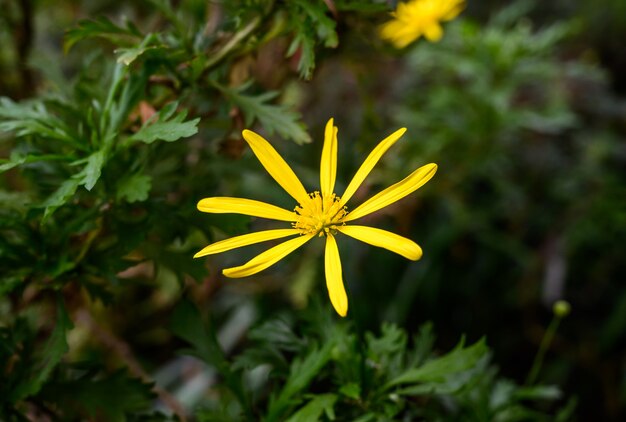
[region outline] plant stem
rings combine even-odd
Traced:
[[[545,355],[552,341],[560,323],[562,317],[558,315],[554,315],[553,319],[544,334],[538,351],[533,362],[533,364],[526,380],[526,385],[533,385],[535,382],[542,367]]]

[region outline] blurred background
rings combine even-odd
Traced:
[[[263,134],[285,158],[309,190],[316,190],[324,124],[332,116],[339,129],[337,192],[341,193],[362,161],[380,140],[402,126],[409,130],[376,167],[350,203],[357,204],[428,162],[440,165],[436,177],[415,193],[363,222],[416,240],[425,253],[417,263],[344,237],[339,242],[352,320],[364,330],[377,332],[382,322],[392,322],[413,334],[428,320],[437,332],[436,347],[449,351],[464,333],[471,342],[485,336],[501,376],[523,383],[551,320],[553,303],[563,298],[571,304],[572,313],[562,320],[546,356],[540,379],[577,400],[575,419],[618,421],[626,417],[626,9],[623,0],[534,2],[470,1],[459,18],[445,24],[443,40],[435,44],[421,39],[400,51],[379,38],[377,31],[396,2],[334,1],[308,2],[325,11],[312,27],[314,48],[292,27],[289,12],[265,17],[250,38],[213,65],[232,33],[239,34],[269,2],[160,2],[3,0],[0,22],[0,94],[14,103],[45,95],[59,116],[71,109],[60,98],[73,98],[74,113],[94,108],[86,122],[104,111],[115,58],[130,52],[129,69],[148,73],[130,113],[125,131],[134,131],[168,101],[177,100],[197,122],[197,134],[181,140],[151,145],[149,150],[119,152],[105,167],[93,191],[79,188],[55,203],[48,198],[73,171],[69,166],[60,171],[54,162],[9,166],[13,152],[31,152],[37,142],[19,142],[20,127],[4,124],[0,147],[3,226],[0,325],[8,328],[17,314],[24,314],[36,332],[48,334],[58,291],[76,328],[69,332],[70,357],[131,365],[137,360],[154,379],[165,384],[174,365],[191,365],[174,357],[179,346],[166,325],[182,291],[213,317],[223,346],[230,351],[244,348],[248,328],[280,313],[291,316],[327,299],[323,270],[323,242],[308,245],[270,269],[244,280],[225,280],[219,270],[240,264],[268,247],[262,244],[193,261],[192,254],[215,240],[279,225],[242,216],[201,214],[194,206],[203,196],[235,196],[265,201],[291,209],[295,205],[266,173],[240,137],[241,129],[252,128]],[[205,375],[196,387],[185,385],[176,397],[194,407],[211,381]],[[132,51],[123,41],[133,30],[121,23],[125,17],[142,34],[161,34]],[[81,19],[105,16],[126,32],[79,24]],[[222,48],[199,64],[191,56],[213,45]],[[117,177],[128,169],[136,175],[122,188]],[[42,204],[51,218],[49,226],[40,225]],[[7,101],[0,116],[11,120]]]

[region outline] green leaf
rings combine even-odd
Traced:
[[[9,159],[0,159],[0,173],[7,171],[26,162],[26,156],[22,155],[15,154],[14,150]]]
[[[355,400],[359,400],[361,397],[361,388],[358,384],[354,382],[350,382],[350,383],[344,385],[340,387],[339,392],[347,397],[348,397]]]
[[[160,44],[157,36],[153,34],[148,34],[142,41],[139,45],[133,47],[127,48],[120,48],[115,50],[115,53],[118,55],[117,62],[128,66],[140,56],[144,54],[146,51],[159,49],[161,50],[165,50],[164,46]]]
[[[311,35],[307,34],[305,26],[298,27],[297,32],[288,49],[285,57],[293,57],[298,51],[300,55],[298,63],[298,70],[302,78],[307,79],[311,79],[315,65],[315,46],[314,41]]]
[[[199,311],[192,303],[186,300],[181,300],[174,310],[171,318],[170,325],[173,333],[193,346],[192,350],[185,350],[185,353],[193,355],[201,359],[207,363],[220,368],[228,365],[222,351],[212,330],[205,326]]]
[[[25,101],[20,103],[16,103],[7,98],[0,98],[0,131],[14,132],[17,137],[24,137],[32,135],[39,137],[63,142],[72,146],[80,150],[85,150],[85,146],[74,137],[71,130],[64,121],[53,114],[49,113],[43,101]]]
[[[71,161],[71,157],[63,155],[52,154],[40,155],[35,154],[27,155],[20,154],[15,149],[11,154],[10,159],[0,159],[0,173],[7,171],[15,167],[20,165],[25,164],[36,162],[47,161]]]
[[[301,116],[298,112],[294,111],[283,105],[275,105],[268,103],[279,94],[276,92],[268,92],[255,96],[247,95],[242,93],[250,84],[244,84],[243,86],[233,89],[222,87],[219,88],[233,104],[240,108],[244,112],[246,126],[250,127],[255,120],[258,120],[260,124],[270,135],[276,132],[285,139],[292,139],[298,144],[308,143],[312,140],[305,129],[305,125],[300,121]]]
[[[180,351],[182,353],[194,356],[215,367],[220,374],[224,379],[224,384],[229,387],[239,400],[244,409],[248,409],[248,400],[243,387],[242,379],[237,373],[233,371],[230,363],[226,358],[218,342],[214,331],[210,325],[205,325],[198,308],[184,298],[175,308],[171,317],[170,324],[171,329],[174,334],[192,345],[192,349],[187,349]]]
[[[335,30],[336,22],[327,15],[328,11],[328,7],[322,2],[313,2],[302,0],[294,0],[289,3],[291,11],[292,19],[290,20],[292,29],[295,35],[287,51],[286,56],[290,57],[299,52],[298,68],[301,77],[305,79],[311,79],[315,66],[315,47],[317,42],[322,42],[324,46],[333,48],[338,45],[338,37]]]
[[[182,138],[190,137],[198,132],[197,126],[200,120],[199,118],[187,121],[184,121],[187,115],[187,111],[182,111],[175,115],[170,119],[172,115],[172,107],[175,111],[177,104],[167,106],[159,113],[155,116],[157,120],[152,119],[145,123],[140,130],[129,138],[128,141],[141,141],[150,144],[157,140],[162,140],[168,142],[176,141]]]
[[[70,50],[75,43],[83,39],[97,37],[108,39],[119,45],[130,45],[141,40],[142,34],[132,22],[126,21],[126,28],[121,27],[114,24],[107,17],[99,17],[93,20],[80,20],[77,27],[67,31],[65,35],[64,49],[66,53]]]
[[[102,420],[114,422],[125,422],[130,413],[150,410],[154,396],[151,391],[152,386],[129,376],[121,370],[99,379],[81,379],[50,384],[42,391],[42,395],[45,400],[56,404],[58,408],[63,409],[65,415],[73,413],[75,417],[86,414],[90,416],[89,420]]]
[[[51,335],[46,344],[43,348],[37,366],[33,368],[32,375],[28,378],[23,380],[15,389],[11,397],[13,401],[17,401],[33,395],[39,392],[43,385],[48,379],[52,371],[61,360],[63,356],[69,349],[66,339],[66,334],[73,326],[65,309],[63,302],[59,299],[57,302],[57,314],[55,327]]]
[[[42,205],[45,209],[43,218],[43,222],[52,215],[56,210],[67,202],[75,193],[78,187],[82,182],[82,177],[71,177],[63,182],[59,188],[54,193],[50,195]]]
[[[84,169],[84,177],[81,182],[89,192],[94,186],[100,177],[102,168],[104,164],[105,160],[105,150],[99,150],[89,156],[87,160],[87,164]]]
[[[85,159],[78,160],[71,164],[87,163],[83,169],[66,180],[61,185],[54,193],[50,195],[42,205],[45,209],[43,219],[44,221],[53,214],[54,211],[69,201],[75,194],[79,186],[83,185],[87,190],[91,190],[100,177],[102,169],[105,163],[106,154],[104,150],[99,150]]]
[[[338,397],[336,394],[322,394],[315,397],[290,417],[286,422],[311,422],[319,420],[324,411],[329,419],[334,420],[335,418],[334,409],[334,405]]]
[[[140,201],[144,201],[148,198],[152,183],[152,179],[150,176],[142,174],[133,174],[118,181],[117,186],[116,198],[119,200],[125,200],[130,203]]]
[[[443,356],[429,361],[417,368],[410,369],[387,384],[384,388],[389,388],[399,384],[431,382],[436,381],[443,381],[447,377],[454,374],[468,370],[475,366],[478,362],[488,351],[485,341],[486,340],[482,339],[473,345],[466,348],[463,347],[463,339],[454,350]]]
[[[324,47],[336,48],[338,44],[338,37],[335,30],[336,22],[327,15],[328,7],[320,2],[311,2],[307,0],[294,0],[294,3],[298,4],[306,13],[316,27],[317,36],[324,41]]]
[[[294,404],[294,397],[308,386],[330,359],[331,355],[331,351],[334,346],[334,342],[328,342],[320,349],[315,347],[303,358],[296,358],[291,365],[289,375],[283,388],[278,394],[276,399],[272,398],[270,401],[267,421],[282,420],[284,411],[291,405]]]
[[[554,386],[533,386],[531,387],[521,387],[517,389],[514,393],[515,397],[520,400],[556,400],[562,398],[562,392],[558,387]]]

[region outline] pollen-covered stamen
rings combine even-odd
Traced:
[[[306,203],[302,203],[295,207],[295,211],[298,217],[297,221],[291,225],[295,228],[301,230],[302,234],[309,234],[313,233],[322,236],[326,235],[331,231],[344,224],[343,220],[347,214],[346,207],[340,205],[340,198],[333,194],[324,197],[317,191],[309,194],[309,198]]]

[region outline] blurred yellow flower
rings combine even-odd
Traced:
[[[398,48],[403,48],[423,35],[430,41],[435,42],[441,39],[443,32],[440,22],[454,19],[463,9],[465,5],[465,0],[409,0],[411,1],[399,3],[396,11],[390,14],[395,18],[388,22],[381,27],[381,37],[392,42]]]
[[[358,170],[342,196],[338,197],[334,192],[337,164],[337,130],[331,118],[326,125],[320,172],[320,191],[308,193],[291,168],[268,142],[257,134],[249,130],[243,130],[243,136],[260,162],[280,186],[297,201],[298,205],[291,211],[266,203],[249,199],[225,197],[213,197],[200,200],[197,205],[199,211],[211,213],[236,213],[282,221],[291,222],[291,228],[269,230],[238,236],[211,244],[195,254],[194,258],[218,253],[256,243],[292,236],[297,236],[265,251],[243,265],[222,270],[225,276],[235,278],[253,275],[271,266],[316,236],[325,237],[325,270],[327,287],[332,305],[339,315],[345,316],[349,307],[343,281],[341,263],[335,236],[341,233],[377,247],[382,247],[412,260],[419,260],[423,254],[421,248],[411,240],[390,232],[372,227],[346,224],[372,213],[397,201],[416,190],[432,178],[438,166],[432,163],[420,167],[403,180],[385,189],[348,213],[345,204],[353,195],[381,157],[405,132],[404,128],[398,130],[383,140],[370,154]]]

